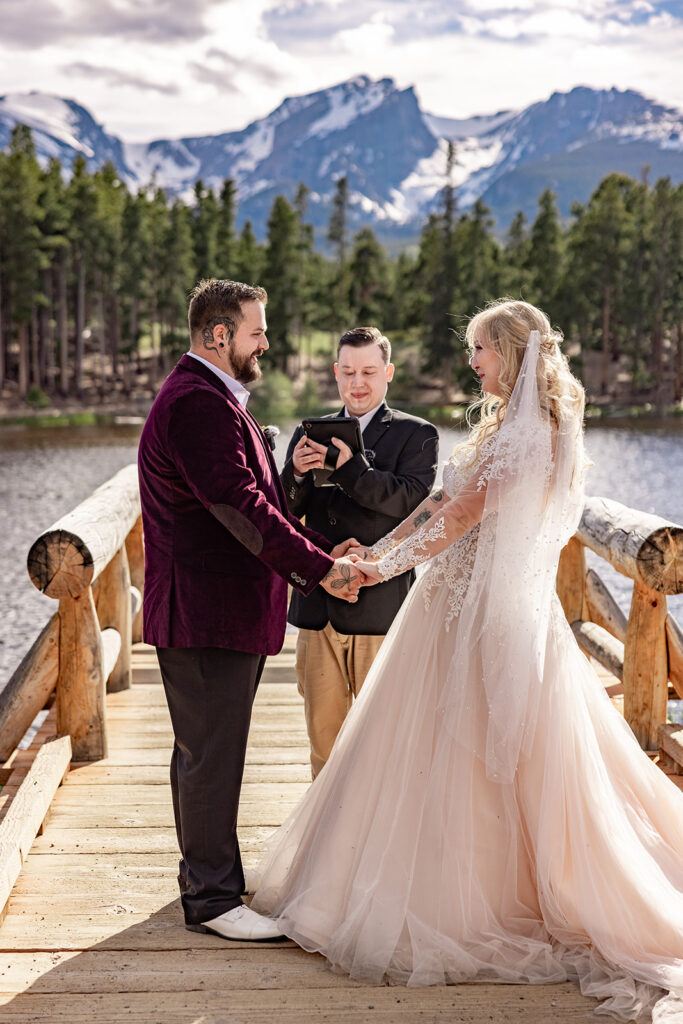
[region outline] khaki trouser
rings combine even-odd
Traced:
[[[380,635],[347,635],[339,633],[328,623],[322,630],[300,629],[296,649],[296,670],[299,692],[304,697],[306,721],[311,750],[312,779],[314,779],[327,760],[337,735],[354,699],[358,694],[384,638]]]

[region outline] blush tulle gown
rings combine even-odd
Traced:
[[[533,707],[533,730],[526,729],[513,772],[492,770],[490,757],[491,700],[481,682],[485,659],[503,644],[497,662],[499,701],[515,682],[516,647],[497,639],[498,622],[506,607],[465,640],[462,627],[470,591],[476,585],[483,529],[476,523],[464,532],[462,511],[458,517],[460,535],[454,542],[447,523],[437,523],[403,554],[410,561],[431,560],[399,612],[324,768],[296,810],[276,834],[261,866],[261,882],[251,906],[278,919],[283,932],[307,950],[321,952],[334,968],[368,984],[403,983],[413,986],[479,981],[518,983],[579,982],[582,992],[602,1000],[598,1011],[622,1019],[683,1022],[683,794],[644,754],[575,641],[554,591],[548,598],[538,688]],[[464,474],[455,457],[447,466],[443,480],[450,499],[462,492]],[[513,706],[507,718],[512,732],[519,730]]]

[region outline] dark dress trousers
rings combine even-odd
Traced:
[[[438,435],[434,426],[426,421],[388,407],[384,402],[363,432],[364,453],[357,453],[330,476],[333,486],[315,488],[309,472],[300,485],[296,482],[291,454],[303,431],[300,425],[292,437],[281,476],[290,510],[298,516],[305,517],[308,526],[325,535],[334,545],[352,535],[362,544],[370,545],[388,533],[412,512],[429,493],[435,480],[438,458]],[[309,595],[294,591],[290,601],[288,619],[294,626],[321,631],[329,622],[340,634],[385,635],[416,576],[412,571],[360,591],[358,602],[352,605],[333,599],[319,586]]]
[[[197,925],[240,905],[244,879],[235,827],[252,704],[266,655],[279,652],[284,638],[288,582],[303,594],[310,593],[332,565],[331,542],[291,515],[270,448],[259,425],[210,368],[185,354],[164,383],[150,411],[139,444],[139,474],[145,544],[144,639],[157,647],[175,738],[170,770],[176,826],[181,853],[179,881],[186,922]]]

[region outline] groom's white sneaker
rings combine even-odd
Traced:
[[[215,918],[198,925],[185,925],[188,930],[206,933],[213,933],[227,939],[247,941],[257,941],[284,937],[273,920],[258,914],[244,905],[241,905]]]

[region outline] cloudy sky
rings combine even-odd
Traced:
[[[634,88],[661,102],[683,108],[683,0],[273,0],[0,0],[0,94],[38,90],[73,98],[85,105],[106,128],[132,141],[238,129],[275,108],[283,98],[322,89],[358,74],[394,78],[400,87],[414,85],[424,110],[440,115],[458,117],[522,106],[578,84],[600,87]]]

